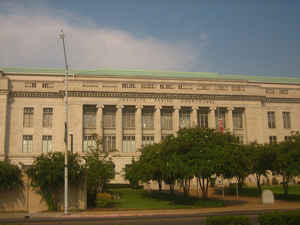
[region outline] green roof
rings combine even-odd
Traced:
[[[273,76],[250,75],[230,74],[224,74],[205,72],[185,72],[163,71],[156,71],[134,70],[123,70],[101,69],[97,69],[95,70],[70,70],[69,74],[70,73],[77,75],[112,76],[128,76],[139,77],[162,78],[189,78],[194,79],[231,80],[239,80],[252,82],[273,83],[300,83],[300,77]],[[6,73],[15,73],[46,74],[62,74],[66,71],[63,69],[59,69],[51,68],[53,69],[43,68],[26,68],[0,67],[0,71],[1,70]]]

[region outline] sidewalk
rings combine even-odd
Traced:
[[[47,221],[58,220],[66,220],[80,218],[82,219],[95,218],[101,219],[99,218],[107,219],[131,217],[151,217],[156,216],[160,217],[177,216],[205,216],[225,214],[253,214],[262,213],[263,211],[284,210],[300,210],[300,202],[293,202],[281,201],[277,200],[274,204],[261,204],[260,199],[258,198],[241,197],[238,199],[244,203],[236,205],[228,206],[217,208],[209,208],[187,209],[165,210],[98,210],[100,211],[92,210],[70,212],[67,216],[62,212],[47,212],[27,213],[23,212],[17,213],[9,213],[11,212],[0,213],[0,222],[17,221],[26,221],[28,217],[32,220],[43,220]],[[231,196],[226,196],[224,200],[232,200],[235,199]]]

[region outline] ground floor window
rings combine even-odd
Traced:
[[[86,135],[84,136],[83,145],[83,152],[86,152],[91,149],[95,149],[97,147],[96,144],[95,136],[93,135]]]
[[[123,146],[122,151],[125,152],[135,152],[136,150],[136,145],[135,136],[123,136],[123,144],[122,148]]]
[[[154,144],[154,136],[143,136],[142,139],[142,145],[144,146]]]
[[[113,135],[105,135],[103,139],[103,150],[106,152],[111,152],[115,150],[116,148],[116,137]]]

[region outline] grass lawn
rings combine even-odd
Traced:
[[[162,192],[160,193],[155,191],[153,192],[148,192],[142,189],[136,190],[128,188],[122,188],[118,189],[113,189],[110,191],[119,193],[121,199],[113,201],[115,202],[112,205],[112,209],[141,209],[139,210],[146,209],[189,209],[193,208],[214,207],[220,207],[224,206],[224,201],[220,200],[213,199],[203,200],[198,198],[192,197],[185,197],[182,195],[173,195],[166,192]]]
[[[275,198],[278,199],[287,200],[291,200],[300,201],[300,185],[289,185],[288,192],[289,196],[286,199],[283,195],[283,190],[282,185],[275,185],[273,186],[262,186],[263,189],[267,189],[272,190],[275,195]],[[243,187],[242,190],[239,190],[239,195],[242,196],[255,197],[259,197],[260,195],[256,186],[252,186],[254,187]],[[225,194],[231,195],[235,194],[236,189],[228,188],[226,189],[225,190]]]

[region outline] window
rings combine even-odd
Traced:
[[[208,128],[208,109],[200,109],[198,112],[198,126],[201,128]]]
[[[224,109],[217,108],[215,111],[216,127],[217,129],[221,128],[219,127],[226,128],[226,118],[225,120],[226,113]]]
[[[22,152],[27,153],[33,152],[32,151],[33,145],[32,143],[33,139],[32,135],[23,135],[22,151]]]
[[[234,110],[232,111],[233,123],[233,129],[239,129],[243,128],[243,111],[239,110]]]
[[[160,84],[160,89],[173,89],[173,85],[169,84]]]
[[[268,94],[274,94],[275,92],[276,91],[272,88],[267,88],[266,90],[265,88],[265,93]]]
[[[135,127],[135,109],[130,107],[130,108],[128,107],[123,110],[123,119],[122,117],[123,124],[123,128],[126,129],[134,129]]]
[[[142,118],[143,128],[146,129],[153,129],[154,127],[154,114],[153,110],[143,110],[142,114]]]
[[[43,111],[43,127],[46,128],[50,128],[52,127],[53,113],[53,109],[51,108],[44,108]]]
[[[269,136],[269,142],[270,144],[274,144],[277,143],[277,137],[275,136]]]
[[[55,85],[51,82],[43,82],[42,84],[42,88],[53,88],[54,86]]]
[[[135,88],[135,84],[133,83],[122,83],[122,88]]]
[[[164,140],[169,136],[171,135],[161,135],[161,140],[163,141]]]
[[[162,109],[161,112],[161,129],[171,130],[173,129],[172,112],[172,111],[168,109]]]
[[[24,110],[23,123],[23,127],[26,128],[32,128],[33,126],[33,115],[34,109],[31,107],[25,107]]]
[[[127,152],[127,153],[131,152],[135,152],[136,151],[136,147],[135,136],[123,136],[123,152]]]
[[[86,105],[88,106],[84,106],[83,111],[83,128],[91,128],[95,129],[96,127],[96,117],[97,109],[95,105]]]
[[[284,128],[288,129],[291,128],[291,125],[290,112],[282,112],[283,120],[283,124]]]
[[[25,81],[25,88],[36,88],[36,81]]]
[[[51,152],[52,150],[52,136],[42,136],[42,152],[44,153]]]
[[[235,85],[233,86],[232,87],[232,91],[245,91],[245,88],[243,86]]]
[[[179,111],[179,124],[180,128],[189,128],[191,125],[190,116],[191,112],[188,110],[183,109]]]
[[[275,112],[267,112],[268,120],[268,128],[276,128],[275,119]]]
[[[288,141],[291,140],[291,136],[284,136],[284,141]]]
[[[87,152],[90,149],[95,149],[97,147],[95,137],[94,135],[86,135],[84,136],[83,145],[83,152]]]
[[[141,83],[141,88],[148,89],[154,89],[155,88],[155,84],[151,83],[143,83],[142,85]]]
[[[236,136],[238,143],[243,144],[244,144],[244,137],[242,135],[238,135]]]
[[[143,136],[142,139],[142,145],[144,146],[154,144],[154,136]]]
[[[192,84],[184,84],[182,83],[178,85],[178,89],[192,89]]]
[[[105,107],[103,111],[103,127],[106,128],[115,128],[116,126],[116,112],[114,108],[107,108]]]
[[[288,90],[286,89],[282,89],[278,92],[281,94],[288,94]]]
[[[229,88],[225,85],[217,85],[216,88],[218,90],[226,90]]]
[[[116,137],[113,135],[105,135],[103,138],[103,150],[106,152],[111,152],[115,150],[116,148]]]

